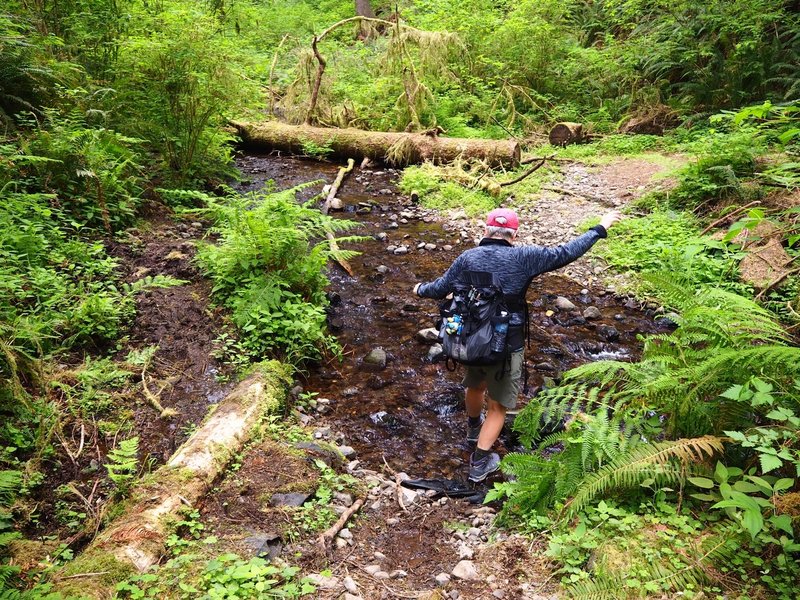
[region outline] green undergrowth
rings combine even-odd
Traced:
[[[229,196],[221,200],[209,199],[207,213],[217,223],[213,231],[220,237],[216,244],[205,244],[198,249],[198,259],[204,271],[212,279],[214,297],[231,310],[231,319],[239,333],[238,349],[255,358],[276,353],[294,364],[320,357],[323,352],[337,352],[336,342],[326,334],[324,308],[327,303],[325,291],[328,281],[323,271],[329,260],[351,258],[354,254],[346,249],[333,250],[325,236],[343,233],[353,228],[353,222],[324,216],[309,204],[299,204],[294,198],[300,187],[278,193],[263,193],[247,197]],[[339,237],[339,244],[360,238]]]
[[[216,551],[215,546],[219,540],[214,535],[206,535],[198,510],[187,510],[183,518],[174,524],[174,531],[167,540],[169,557],[164,564],[152,568],[149,572],[132,576],[116,585],[116,597],[121,599],[166,598],[171,600],[218,599],[244,599],[268,597],[297,598],[313,593],[316,588],[309,582],[299,577],[299,568],[283,564],[273,564],[261,557],[244,558],[234,553]]]

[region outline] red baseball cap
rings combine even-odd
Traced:
[[[519,222],[517,214],[513,210],[504,208],[498,208],[493,210],[487,215],[486,226],[501,227],[517,230],[519,226]]]

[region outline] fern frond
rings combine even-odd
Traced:
[[[675,458],[684,465],[703,462],[714,455],[723,452],[722,439],[714,436],[704,436],[699,438],[686,439],[648,444],[643,444],[636,446],[595,473],[588,476],[582,483],[578,492],[564,507],[566,517],[572,517],[598,496],[616,488],[630,488],[639,484],[646,478],[659,476],[675,481],[675,477],[681,478],[681,471],[661,468]]]

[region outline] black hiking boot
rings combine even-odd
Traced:
[[[477,460],[474,459],[474,452],[470,458],[469,480],[476,483],[484,481],[488,475],[498,470],[500,465],[500,458],[498,454],[493,452],[481,459]]]

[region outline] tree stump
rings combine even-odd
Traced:
[[[569,144],[578,143],[584,140],[583,125],[579,123],[567,122],[563,122],[555,125],[551,130],[549,134],[550,145],[563,147]]]

